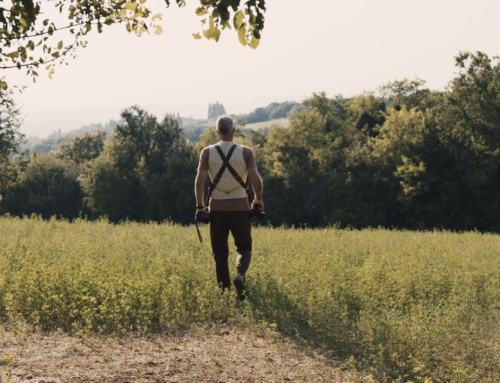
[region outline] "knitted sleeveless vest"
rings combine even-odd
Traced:
[[[211,197],[213,199],[226,199],[247,198],[247,193],[226,168]],[[211,181],[217,174],[223,163],[221,158],[215,147],[218,144],[226,156],[233,145],[235,145],[234,142],[222,141],[217,144],[209,147],[210,152],[209,157],[209,173]],[[244,181],[247,181],[247,170],[243,155],[243,146],[237,144],[237,146],[233,153],[229,162]]]

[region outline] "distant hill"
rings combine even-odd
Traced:
[[[289,118],[281,118],[277,119],[255,123],[245,125],[245,129],[256,130],[262,130],[268,128],[272,128],[273,126],[280,125],[286,128],[287,127],[289,126],[290,122]]]
[[[286,119],[296,113],[301,111],[305,109],[305,107],[294,101],[287,101],[282,103],[274,102],[265,107],[257,108],[249,114],[244,114],[237,116],[246,124],[252,124],[274,120],[281,119]]]
[[[34,152],[41,154],[42,153],[47,153],[58,149],[61,143],[68,141],[75,136],[84,134],[85,132],[94,133],[100,130],[104,130],[110,134],[114,133],[117,123],[121,123],[112,119],[107,123],[103,125],[99,123],[86,126],[64,133],[60,129],[51,133],[47,138],[43,139],[36,136],[28,136],[25,143],[20,146],[21,150],[29,149],[31,155]]]
[[[272,103],[265,107],[256,109],[249,114],[231,115],[234,119],[239,118],[246,124],[245,129],[252,130],[256,130],[269,129],[278,124],[285,127],[289,125],[289,117],[305,108],[298,103],[293,101],[289,101],[281,103]],[[100,130],[105,130],[109,135],[113,134],[117,124],[123,122],[112,120],[105,124],[96,123],[63,133],[60,129],[51,133],[48,137],[44,139],[36,136],[28,136],[25,143],[20,146],[21,150],[29,149],[30,153],[48,153],[58,149],[61,143],[68,141],[74,136],[81,135],[86,132],[95,133]],[[177,115],[180,124],[183,128],[185,137],[192,142],[198,142],[198,136],[204,132],[210,126],[215,126],[216,120],[200,119],[196,119],[191,117],[181,117]]]
[[[205,119],[197,119],[190,117],[180,117],[183,126],[198,125],[208,124],[209,122],[209,120]]]

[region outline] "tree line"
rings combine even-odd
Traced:
[[[358,228],[379,226],[415,229],[436,228],[500,232],[500,63],[479,52],[474,54],[462,53],[455,58],[459,72],[445,91],[431,91],[421,79],[395,81],[381,86],[378,93],[366,93],[350,98],[339,96],[328,98],[324,93],[314,94],[303,102],[299,110],[289,115],[290,127],[276,126],[267,131],[245,130],[243,126],[237,127],[236,142],[253,148],[265,185],[264,197],[268,216],[262,224],[320,227],[336,224]],[[15,118],[0,121],[2,132],[10,131],[10,141],[4,138],[0,151],[2,163],[0,213],[18,215],[41,214],[45,219],[54,215],[71,219],[84,215],[91,219],[106,215],[114,223],[122,220],[157,221],[168,219],[184,224],[193,223],[194,207],[193,187],[199,155],[203,147],[218,142],[213,126],[203,132],[196,143],[188,141],[174,116],[167,115],[161,120],[135,105],[124,111],[113,135],[102,132],[74,137],[53,154],[11,157],[22,139],[15,127]]]

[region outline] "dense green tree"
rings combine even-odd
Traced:
[[[265,131],[248,131],[238,124],[234,142],[252,147],[265,184],[266,219],[257,224],[322,226],[336,224],[355,227],[379,226],[418,229],[440,228],[458,230],[500,231],[500,98],[500,61],[479,53],[462,53],[457,57],[458,75],[450,82],[447,92],[435,92],[425,88],[422,79],[397,81],[382,86],[380,95],[366,93],[349,99],[338,96],[329,99],[324,93],[314,94],[300,105],[274,103],[254,113],[279,116],[286,112],[291,120],[288,128],[277,126]],[[79,179],[94,218],[106,214],[114,223],[128,218],[141,221],[171,219],[176,222],[188,223],[192,221],[193,193],[192,186],[201,149],[219,141],[214,127],[207,128],[193,145],[186,139],[177,119],[168,115],[161,121],[137,106],[122,111],[123,122],[117,125],[115,135],[105,143],[103,135],[84,135],[62,145],[60,152],[52,156],[32,157],[25,172],[12,174],[10,187],[0,205],[1,211],[16,214],[40,213],[47,217],[55,214],[71,218],[86,212],[81,189],[74,188]],[[11,156],[18,145],[14,143],[6,151]]]
[[[6,192],[0,204],[0,212],[21,216],[25,215],[38,214],[45,218],[54,216],[72,219],[85,212],[83,204],[83,194],[79,183],[77,179],[80,173],[80,169],[76,165],[64,160],[56,158],[51,154],[32,156],[24,171],[20,174],[16,181]]]
[[[86,174],[80,178],[83,190],[85,194],[85,201],[94,216],[97,217],[105,215],[113,222],[117,222],[128,218],[133,219],[141,219],[143,216],[141,200],[145,193],[138,195],[136,190],[140,185],[135,178],[129,178],[122,174],[110,152],[105,149],[104,153],[94,160],[89,162]]]
[[[25,137],[19,130],[22,120],[19,109],[8,92],[0,92],[0,198],[11,184],[16,180],[25,163],[23,157],[25,154],[19,149]]]
[[[429,193],[429,198],[422,198],[415,202],[430,207],[429,199],[432,195],[439,196],[441,208],[446,218],[446,226],[458,229],[500,230],[500,223],[498,219],[500,207],[500,63],[498,59],[491,59],[480,51],[475,54],[466,52],[457,56],[457,65],[460,71],[457,77],[450,82],[450,91],[436,116],[436,140],[439,145],[426,162],[433,193]]]
[[[370,137],[374,137],[378,134],[378,130],[385,120],[386,106],[385,102],[376,97],[372,94],[365,94],[353,98],[349,103],[349,111],[350,113],[356,121],[355,126],[357,130]]]
[[[159,123],[155,116],[136,106],[123,110],[121,115],[125,123],[117,125],[115,135],[106,146],[102,155],[90,162],[87,174],[81,178],[86,194],[89,207],[96,216],[106,215],[113,221],[128,219],[141,220],[161,220],[169,218],[183,221],[185,205],[174,206],[180,195],[192,195],[192,179],[188,184],[187,180],[193,178],[196,168],[196,162],[193,150],[184,137],[175,116],[167,115]],[[186,173],[191,169],[191,174]]]
[[[273,209],[273,213],[270,217],[270,222],[274,224],[291,224],[298,225],[304,223],[314,226],[322,224],[326,221],[324,200],[328,175],[341,159],[341,151],[347,143],[346,138],[346,127],[343,123],[347,117],[346,100],[340,98],[328,99],[325,94],[315,94],[309,99],[304,102],[305,110],[296,114],[287,129],[279,126],[272,129],[266,137],[254,137],[261,142],[266,142],[257,154],[263,157],[263,167],[262,174],[265,179],[266,197],[269,206]]]
[[[61,142],[59,153],[55,156],[70,160],[78,164],[87,162],[98,157],[103,150],[105,141],[107,137],[107,131],[99,131],[95,134],[91,134],[87,132],[80,136],[73,137],[67,142]]]
[[[399,110],[404,106],[409,110],[416,107],[424,111],[437,105],[442,102],[442,92],[433,92],[425,87],[426,81],[416,78],[415,80],[410,80],[406,79],[390,82],[382,86],[378,89],[383,99],[392,108]]]

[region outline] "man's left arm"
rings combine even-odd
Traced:
[[[254,154],[250,148],[245,147],[243,153],[248,172],[251,178],[255,196],[253,203],[254,205],[257,204],[261,207],[260,210],[262,211],[264,207],[262,196],[263,190],[263,182],[261,177],[258,172]]]

